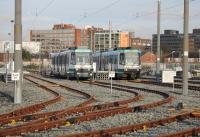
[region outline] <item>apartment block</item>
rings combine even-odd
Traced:
[[[95,32],[94,35],[94,45],[95,51],[104,51],[108,49],[109,47],[109,42],[110,34],[109,30],[101,30],[103,31]],[[129,47],[129,32],[115,31],[111,31],[111,48],[120,47]]]

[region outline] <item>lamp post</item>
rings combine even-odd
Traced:
[[[189,0],[184,0],[184,39],[183,54],[183,88],[182,86],[183,91],[183,95],[187,96],[188,94],[188,57],[189,41],[188,31],[189,25]]]
[[[200,61],[200,47],[199,49],[199,63]]]
[[[11,49],[12,49],[13,47],[13,53],[12,50],[9,51],[11,51],[10,58],[11,62],[11,66],[9,67],[11,67],[11,71],[14,72],[14,57],[13,59],[14,55],[14,48],[13,38],[14,34],[13,36],[14,32],[14,20],[10,20],[11,26],[12,30],[11,28],[11,33],[8,33],[9,36],[10,34],[10,39],[11,43],[10,41]]]
[[[172,53],[172,68],[174,71],[174,63],[173,65],[174,61],[174,55],[175,51],[172,51],[171,55]]]
[[[9,49],[9,45],[8,44],[10,43],[6,42],[4,45],[4,52],[5,56],[4,54],[5,59],[4,57],[5,61],[5,70],[6,68],[5,72],[6,70],[5,79],[6,84],[8,80],[7,78],[9,77],[7,76],[8,74],[8,57]]]
[[[158,4],[157,15],[157,55],[156,70],[156,77],[157,81],[159,81],[160,69],[160,0],[158,0]]]

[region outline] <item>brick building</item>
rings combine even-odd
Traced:
[[[136,48],[140,49],[141,51],[146,52],[151,51],[151,40],[150,39],[146,39],[135,37],[137,38],[133,37],[130,39],[130,46]]]

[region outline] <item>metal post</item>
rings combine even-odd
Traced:
[[[184,40],[183,55],[183,95],[188,95],[188,49],[189,45],[188,36],[189,18],[189,0],[184,0]]]
[[[174,57],[174,52],[176,51],[172,51],[172,66],[173,68],[172,69],[174,70],[174,62],[175,64]]]
[[[39,46],[39,74],[41,74],[41,43]]]
[[[157,16],[157,55],[156,70],[156,75],[157,81],[159,81],[160,69],[160,0],[158,0],[158,9],[157,13],[158,11]]]
[[[21,0],[15,0],[15,17],[14,34],[14,40],[15,50],[14,59],[15,63],[14,68],[15,73],[19,73],[19,81],[16,81],[16,85],[14,97],[14,103],[21,103],[22,101],[22,27],[21,20],[22,22],[21,15],[21,9],[22,3],[21,5]]]
[[[200,61],[200,47],[199,49],[199,63]]]
[[[109,48],[112,48],[112,41],[111,28],[111,21],[109,21]]]
[[[93,54],[93,28],[91,28],[90,33],[90,49],[92,52]]]
[[[110,88],[110,92],[112,95],[112,78],[111,76]]]
[[[13,25],[14,25],[14,20],[9,21],[11,22],[11,25],[12,25],[11,33],[10,33],[10,40],[11,41],[10,44],[12,46],[13,43],[12,42],[13,41],[13,38],[12,37],[14,36],[13,34],[14,34],[14,31],[13,28],[15,27]],[[13,54],[12,53],[10,58],[11,58],[11,72],[14,72],[14,53]],[[13,36],[12,35],[13,35]]]
[[[96,38],[97,36],[95,32],[94,34],[94,42],[93,53],[97,52],[96,51]]]
[[[5,42],[4,47],[4,54],[5,68],[5,72],[6,70],[5,75],[5,81],[7,84],[7,46]]]

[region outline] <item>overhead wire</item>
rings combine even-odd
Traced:
[[[143,17],[149,16],[157,13],[157,11],[151,11],[153,12],[148,12],[144,14],[139,15],[138,13],[134,18],[132,18],[127,20],[119,24],[115,25],[115,27],[118,27],[123,25],[129,21],[130,20],[137,19]],[[182,2],[180,3],[179,3],[175,5],[168,7],[167,7],[163,9],[162,10],[161,12],[172,9],[176,8],[183,5],[185,3]],[[195,0],[189,0],[192,2],[197,1]],[[162,12],[161,14],[163,14]]]
[[[56,0],[52,0],[50,1],[49,1],[45,7],[41,9],[37,14],[36,12],[37,16],[38,16],[45,12],[55,1]]]
[[[88,14],[84,14],[83,17],[82,17],[75,23],[79,23],[85,19],[92,16],[99,14],[101,12],[105,11],[105,10],[110,8],[122,0],[116,0],[114,1],[111,3],[110,3],[107,5],[91,13],[87,15]]]
[[[34,25],[38,17],[39,16],[45,12],[55,1],[56,0],[51,0],[45,5],[47,6],[43,7],[38,13],[38,11],[36,7],[36,11],[33,21],[32,20],[31,25],[25,30],[29,30],[31,27],[32,25],[33,27],[33,23]],[[24,35],[23,40],[25,37]]]

